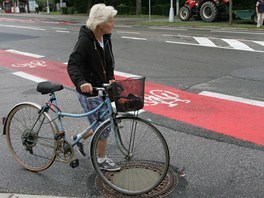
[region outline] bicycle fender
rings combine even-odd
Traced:
[[[25,104],[29,104],[34,106],[40,109],[41,109],[41,106],[35,103],[31,102],[21,102],[23,103],[19,103],[14,106],[10,111],[7,116],[8,117],[3,117],[3,125],[4,123],[3,131],[3,135],[6,135],[6,126],[8,122],[8,119],[12,111],[18,106]],[[53,124],[53,126],[55,130],[56,131],[54,132],[59,131],[57,125],[55,124]],[[49,117],[48,113],[47,116]]]
[[[7,121],[10,115],[10,114],[13,110],[14,109],[18,106],[22,104],[28,103],[29,102],[21,102],[23,103],[19,103],[14,106],[9,112],[7,116],[8,117],[3,117],[2,120],[2,124],[4,125],[3,130],[3,135],[6,135],[6,129]],[[38,104],[33,103],[29,103],[32,104],[36,105]]]

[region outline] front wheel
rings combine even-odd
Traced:
[[[167,173],[169,166],[169,152],[168,147],[164,138],[158,129],[148,122],[142,119],[134,117],[120,117],[115,119],[116,130],[112,129],[110,121],[104,123],[96,132],[92,141],[91,148],[91,160],[96,171],[106,184],[115,190],[122,193],[130,195],[135,195],[145,193],[150,191],[159,185],[163,180]],[[112,172],[108,170],[103,170],[101,166],[98,162],[99,152],[99,146],[98,146],[107,133],[108,135],[105,155],[109,158],[117,165],[122,168],[118,171]]]
[[[15,106],[10,112],[6,120],[5,125],[5,130],[7,143],[10,150],[14,158],[20,165],[29,170],[35,172],[44,170],[48,168],[54,161],[56,156],[55,151],[55,147],[56,143],[54,137],[55,127],[51,121],[51,119],[47,113],[40,114],[41,107],[33,103],[22,103]]]
[[[181,21],[189,21],[191,17],[191,10],[188,8],[190,7],[184,6],[180,8],[179,13],[179,17]]]

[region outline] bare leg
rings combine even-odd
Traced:
[[[83,138],[83,140],[85,140],[91,136],[93,135],[93,131],[91,129]]]
[[[100,158],[104,158],[106,153],[106,151],[107,141],[105,140],[99,140],[98,142],[97,149],[98,157]]]

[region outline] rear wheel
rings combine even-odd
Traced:
[[[181,21],[189,21],[191,17],[191,12],[189,8],[186,6],[182,6],[184,7],[180,8],[179,13],[179,17]]]
[[[113,172],[100,169],[97,158],[98,158],[97,145],[99,144],[100,138],[105,132],[111,130],[111,123],[110,121],[106,123],[96,132],[92,141],[91,153],[91,157],[94,168],[105,183],[115,190],[122,193],[130,195],[136,195],[149,192],[161,183],[166,175],[169,167],[169,151],[165,140],[159,130],[147,121],[134,117],[119,117],[121,118],[116,118],[117,132],[111,131],[107,140],[106,155],[116,164],[121,167],[121,170]]]
[[[6,137],[8,146],[15,160],[22,166],[27,169],[31,171],[42,171],[48,168],[54,161],[56,156],[55,151],[55,147],[56,143],[54,139],[54,133],[55,129],[53,124],[50,118],[47,113],[39,114],[41,107],[35,104],[31,103],[21,103],[12,109],[8,116],[6,121],[5,126]]]
[[[208,22],[212,22],[216,20],[218,16],[218,12],[219,12],[217,7],[213,2],[207,1],[209,2],[205,2],[201,7],[200,11],[200,15],[203,21]]]

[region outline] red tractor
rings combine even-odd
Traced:
[[[212,22],[217,20],[222,19],[226,20],[228,17],[228,12],[229,0],[186,0],[184,6],[180,8],[179,12],[179,16],[180,20],[184,21],[188,21],[192,17],[196,18],[197,19],[201,19],[206,22]]]

